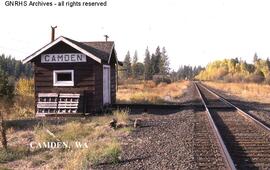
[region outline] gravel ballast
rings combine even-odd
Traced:
[[[207,119],[202,119],[202,116],[206,113],[202,111],[196,111],[193,109],[188,109],[186,110],[173,110],[163,113],[159,110],[151,111],[147,114],[140,114],[130,115],[132,119],[140,118],[141,122],[140,126],[134,130],[131,134],[121,139],[121,143],[123,151],[121,155],[119,163],[115,164],[104,164],[96,166],[95,169],[197,169],[204,166],[201,161],[201,157],[206,158],[205,152],[202,156],[199,142],[203,139],[199,138],[202,134],[198,133],[198,129],[207,125],[208,129],[204,134],[209,137],[210,146],[208,146],[211,151],[215,150],[215,155],[218,155],[217,145],[215,139],[212,139],[213,133],[209,128]],[[189,104],[201,104],[201,101],[197,93],[195,86],[191,83],[182,97],[178,99],[174,102]],[[209,159],[208,162],[214,161]]]
[[[184,111],[178,112],[167,115],[160,115],[148,114],[141,116],[142,120],[140,127],[135,129],[131,134],[124,139],[122,139],[123,152],[120,159],[120,163],[112,165],[114,164],[101,165],[95,168],[100,169],[193,169],[195,165],[194,161],[192,141],[193,139],[194,119],[194,115],[192,110],[186,110]]]
[[[248,113],[255,118],[262,122],[267,126],[270,127],[270,104],[268,103],[250,102],[238,96],[232,95],[225,91],[218,89],[211,88],[210,86],[206,86],[209,87],[214,91],[240,108]]]

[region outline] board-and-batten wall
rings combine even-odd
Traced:
[[[45,64],[40,62],[40,55],[34,59],[35,67],[35,93],[37,99],[37,93],[81,93],[83,102],[79,103],[81,104],[79,111],[82,112],[89,112],[96,111],[101,109],[103,105],[103,68],[102,64],[98,63],[94,60],[88,57],[87,58],[87,62],[79,63],[47,63]],[[70,87],[57,87],[53,86],[53,70],[69,70],[74,69],[74,86]],[[45,54],[68,53],[81,53],[75,49],[64,43],[60,42],[51,48],[42,53]],[[116,98],[115,81],[115,65],[112,59],[111,66],[111,97],[112,103],[115,103]]]

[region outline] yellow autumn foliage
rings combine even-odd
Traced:
[[[20,78],[17,83],[16,86],[16,94],[20,96],[26,96],[33,97],[34,95],[34,80],[32,79]]]

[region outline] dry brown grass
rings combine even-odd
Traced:
[[[117,94],[117,102],[122,103],[164,103],[168,102],[173,99],[177,98],[183,95],[184,91],[188,86],[190,82],[186,81],[175,82],[170,84],[163,83],[156,85],[154,82],[150,81],[145,81],[147,82],[142,82],[135,84],[126,84],[120,85]]]
[[[248,101],[256,102],[269,103],[270,103],[270,86],[268,85],[259,84],[251,83],[230,83],[212,82],[208,82],[204,83],[214,88],[223,90],[224,91],[229,95],[234,95],[242,98]]]
[[[129,120],[128,121],[129,117],[129,109],[125,109],[121,110],[115,110],[113,113],[114,116],[117,121],[118,122],[122,123],[127,124]]]
[[[8,132],[9,148],[15,150],[9,154],[4,153],[2,148],[0,146],[0,162],[4,162],[3,166],[7,168],[16,169],[89,169],[93,165],[104,162],[114,163],[118,161],[121,151],[121,146],[118,140],[123,136],[128,135],[131,131],[128,126],[127,128],[114,129],[109,126],[109,122],[114,118],[124,121],[128,121],[128,110],[121,111],[115,111],[115,115],[108,115],[82,119],[80,118],[70,118],[57,123],[56,121],[44,121],[37,124],[32,128],[21,129],[19,128],[9,128]],[[60,141],[71,144],[71,148],[54,149],[41,148],[29,148],[29,139],[37,143]],[[86,143],[88,147],[80,148],[75,147],[76,140],[82,144]],[[56,138],[47,133],[47,129],[54,134]],[[15,148],[24,148],[23,152]]]

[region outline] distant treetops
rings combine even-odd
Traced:
[[[1,55],[0,56],[0,72],[2,72],[6,74],[9,78],[9,80],[12,79],[17,79],[22,76],[29,78],[32,77],[32,72],[33,72],[31,64],[22,64],[22,62],[13,58],[10,56],[6,56],[3,54]]]
[[[268,58],[265,60],[259,58],[256,53],[255,53],[253,61],[253,64],[249,64],[245,61],[237,58],[233,59],[227,59],[215,61],[208,64],[204,70],[199,73],[200,74],[196,76],[197,79],[202,80],[219,80],[229,82],[251,82],[260,83],[264,82],[270,84],[270,62]]]
[[[152,76],[157,74],[166,76],[170,73],[169,61],[165,47],[163,47],[161,51],[159,45],[156,49],[155,53],[151,55],[147,47],[146,51],[145,49],[145,54],[144,63],[138,62],[138,54],[136,50],[132,59],[131,58],[129,50],[126,55],[123,63],[122,74],[121,74],[124,79],[128,78],[141,79],[150,80],[154,77]]]
[[[127,53],[125,57],[123,62],[123,66],[120,70],[119,74],[121,79],[126,79],[130,78],[144,80],[153,80],[159,82],[161,78],[162,83],[163,82],[168,82],[186,79],[193,79],[202,69],[202,67],[198,66],[199,67],[185,66],[187,65],[179,66],[179,70],[175,71],[170,69],[170,64],[169,59],[166,48],[164,46],[161,50],[159,46],[158,45],[155,52],[151,54],[148,48],[146,48],[144,56],[144,63],[138,62],[138,54],[136,50],[132,59],[129,50]]]

